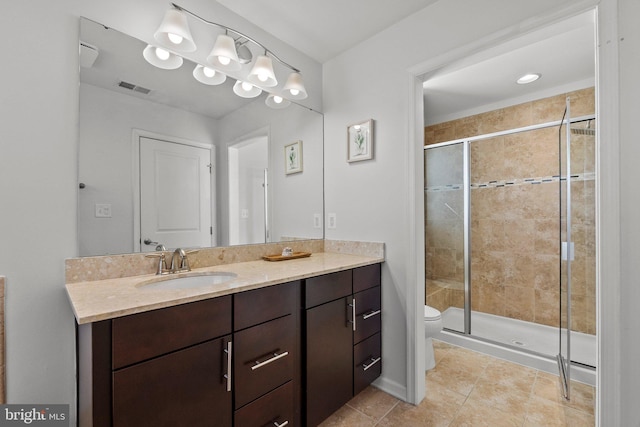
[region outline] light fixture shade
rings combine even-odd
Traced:
[[[272,87],[277,85],[277,81],[275,75],[271,58],[265,55],[261,55],[257,57],[256,61],[247,78],[248,81],[256,85],[267,87]]]
[[[209,64],[223,71],[238,71],[241,67],[236,48],[234,39],[226,34],[219,34],[211,52],[206,59]]]
[[[276,109],[282,109],[288,107],[291,103],[289,100],[285,99],[280,96],[272,94],[271,94],[266,98],[265,103],[268,107]]]
[[[193,69],[193,75],[195,79],[204,84],[209,85],[217,85],[221,84],[225,82],[227,76],[219,71],[217,71],[199,64]],[[206,75],[212,73],[212,75]]]
[[[154,38],[161,44],[179,52],[192,52],[196,50],[196,46],[191,35],[186,16],[182,11],[175,8],[168,9],[161,24],[158,29],[154,34]]]
[[[301,74],[297,72],[292,72],[289,76],[283,88],[283,90],[289,98],[298,100],[307,98],[308,95],[304,86]]]
[[[259,88],[250,83],[238,80],[234,85],[233,90],[235,94],[241,97],[246,98],[253,98],[258,96],[262,93],[262,89]]]
[[[149,45],[143,50],[143,57],[151,64],[159,68],[169,70],[176,69],[181,66],[183,62],[183,58],[168,51],[164,49],[155,46]]]
[[[541,74],[539,73],[529,73],[524,75],[517,79],[516,83],[519,84],[528,84],[533,82],[541,78]]]

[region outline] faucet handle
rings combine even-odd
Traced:
[[[159,253],[150,253],[145,255],[145,257],[150,258],[158,258],[158,262],[157,266],[156,275],[162,275],[163,273],[166,269],[166,259],[164,251]]]

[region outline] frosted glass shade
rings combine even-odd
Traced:
[[[154,38],[161,44],[179,52],[192,52],[196,50],[196,46],[191,35],[186,16],[183,12],[174,8],[167,11],[161,24],[158,29],[154,34]]]
[[[158,47],[149,45],[143,50],[143,57],[151,64],[159,68],[169,70],[176,69],[181,66],[183,62],[183,58],[168,51]]]
[[[200,82],[206,85],[218,85],[224,83],[226,80],[226,75],[220,72],[204,66],[199,64],[193,69],[193,74],[194,78]]]
[[[262,92],[262,90],[250,83],[238,80],[234,85],[233,90],[235,94],[241,97],[246,98],[253,98],[259,96]]]
[[[248,81],[256,85],[266,87],[272,87],[277,85],[277,81],[275,75],[271,58],[265,55],[258,56],[254,65],[250,73],[247,78]]]
[[[289,76],[283,88],[283,90],[288,98],[298,100],[307,98],[308,95],[304,86],[302,77],[300,73],[296,72],[292,72]]]
[[[272,94],[271,94],[265,99],[265,104],[271,108],[278,109],[286,108],[286,107],[290,105],[291,102],[289,100],[285,99],[280,96]]]
[[[226,34],[219,34],[211,52],[206,59],[209,64],[223,71],[238,71],[241,67],[236,48],[234,39]]]

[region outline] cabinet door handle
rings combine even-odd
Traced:
[[[273,357],[261,362],[257,361],[256,361],[254,366],[251,367],[251,370],[255,370],[273,362],[286,356],[290,353],[286,351],[284,352],[279,354],[277,353],[273,353]]]
[[[381,312],[381,310],[375,310],[363,315],[363,320],[365,320],[376,315],[379,315]]]
[[[280,424],[276,421],[274,421],[273,424],[275,427],[283,427],[288,425],[289,423],[288,421],[284,421],[284,422]]]
[[[226,391],[230,392],[231,391],[232,383],[232,341],[227,342],[227,348],[223,350],[226,354],[227,360],[227,373],[223,376],[227,379]]]
[[[352,308],[352,320],[348,321],[351,323],[352,323],[352,329],[355,333],[356,329],[356,299],[354,298],[352,298],[352,302],[351,304],[347,304]]]
[[[368,369],[372,367],[376,364],[381,361],[381,357],[376,357],[378,358],[370,358],[371,362],[372,363],[367,364],[363,363],[363,371],[367,371]]]

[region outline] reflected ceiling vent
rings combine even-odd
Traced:
[[[87,68],[91,68],[94,64],[99,54],[98,48],[94,46],[84,42],[80,41],[79,47],[80,53],[80,63],[81,67]]]
[[[130,83],[124,81],[120,81],[118,85],[120,87],[140,93],[147,95],[151,92],[151,89],[150,89]]]

